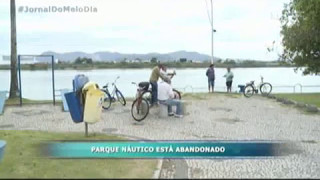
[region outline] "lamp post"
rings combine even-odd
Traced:
[[[211,64],[213,64],[214,58],[214,45],[213,47],[214,41],[214,33],[216,32],[215,28],[214,30],[212,25],[212,39],[211,46],[212,50],[211,57]]]
[[[214,34],[216,31],[213,26],[213,5],[212,0],[211,1],[211,39],[212,37],[211,42],[211,64],[213,64],[214,58],[214,45],[213,47],[214,41]]]

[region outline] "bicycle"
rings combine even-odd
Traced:
[[[136,98],[133,102],[131,110],[131,114],[133,118],[137,121],[141,121],[145,119],[149,113],[149,109],[151,105],[152,95],[151,87],[149,82],[141,82],[138,84],[134,82],[131,83],[137,85],[137,89]],[[181,93],[178,91],[174,89],[173,88],[174,98],[175,99],[181,99]],[[175,75],[175,71],[173,74],[168,74],[170,79]]]
[[[108,87],[108,83],[104,86],[103,87],[102,91],[105,92],[105,97],[102,104],[103,109],[109,109],[111,105],[111,103],[115,102],[117,100],[124,106],[126,105],[126,101],[123,95],[119,89],[117,88],[116,83],[116,82],[120,77],[118,76],[112,84],[113,88],[112,93],[109,92]]]
[[[151,106],[152,102],[152,90],[151,86],[149,86],[151,87],[146,90],[142,92],[142,97],[146,99]],[[174,89],[173,88],[174,98],[174,99],[178,99],[181,100],[181,94],[178,90]],[[147,82],[142,82],[145,83],[149,83]]]
[[[142,97],[146,99],[149,103],[151,106],[152,102],[152,87],[151,87],[149,82],[140,82],[143,83],[145,86],[145,88],[143,92],[142,93]],[[173,88],[174,98],[174,99],[178,99],[181,100],[181,93],[177,90]],[[173,73],[169,73],[166,75],[168,79],[172,79],[175,74],[176,76],[176,72],[174,71]]]
[[[263,78],[261,75],[261,80],[260,84],[256,86],[254,85],[254,81],[252,81],[249,83],[247,83],[244,89],[244,93],[243,91],[245,97],[251,97],[254,93],[257,94],[259,90],[262,95],[268,95],[270,94],[272,90],[272,86],[271,84],[267,82],[263,82]]]
[[[149,84],[150,83],[146,82],[142,82],[137,85],[137,83],[133,82],[131,83],[137,86],[136,99],[133,101],[131,109],[131,114],[135,121],[141,121],[145,119],[149,113],[149,102],[144,98],[143,97],[143,91],[144,93],[147,89],[148,91]]]

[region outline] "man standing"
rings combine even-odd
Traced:
[[[159,64],[153,68],[152,71],[149,82],[150,82],[150,83],[152,87],[152,93],[151,106],[152,106],[156,104],[158,104],[158,85],[157,83],[159,79],[160,76],[161,78],[161,79],[165,80],[165,79],[164,75],[160,73],[160,70],[163,69],[163,65]]]
[[[230,67],[227,68],[227,73],[223,76],[226,77],[226,81],[227,91],[228,93],[231,92],[232,85],[233,77],[234,76],[230,69]]]
[[[178,118],[182,118],[183,117],[182,112],[182,105],[180,100],[176,99],[174,99],[174,95],[173,90],[170,84],[170,79],[169,82],[162,81],[158,83],[158,94],[159,102],[168,106],[168,114],[169,116],[173,116],[173,115]],[[172,110],[172,106],[176,106],[176,113],[173,113]]]
[[[214,64],[211,64],[209,68],[208,68],[206,72],[206,76],[208,77],[208,84],[209,94],[210,92],[210,87],[212,87],[212,92],[214,92],[214,88],[215,76]]]

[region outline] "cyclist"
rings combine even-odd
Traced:
[[[159,104],[158,103],[158,85],[157,83],[159,79],[159,77],[164,80],[166,80],[166,76],[164,74],[160,73],[160,70],[163,70],[164,66],[161,64],[159,64],[152,69],[152,73],[151,73],[149,81],[152,87],[152,91],[151,106]]]

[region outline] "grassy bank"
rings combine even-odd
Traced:
[[[51,100],[32,100],[24,98],[22,98],[22,103],[25,104],[49,104],[54,102]],[[16,98],[12,99],[7,99],[5,103],[7,105],[18,105],[20,104],[20,100],[19,98]],[[62,101],[60,100],[56,100],[56,104],[62,104]]]
[[[219,92],[209,93],[206,92],[202,93],[183,93],[182,95],[182,99],[200,100],[206,100],[211,97],[216,96],[222,95],[225,96],[232,98],[237,98],[241,97],[241,94],[237,93],[231,93]]]
[[[83,133],[52,133],[36,131],[14,131],[6,130],[8,131],[1,130],[0,135],[0,139],[5,140],[7,143],[3,160],[0,164],[0,178],[151,178],[157,164],[157,160],[129,160],[121,159],[117,160],[113,159],[48,159],[40,155],[39,143],[44,141],[51,140],[119,140],[120,138],[113,136],[109,136],[100,134],[92,135],[85,138]]]
[[[290,99],[295,101],[304,103],[308,104],[312,104],[317,106],[320,107],[320,93],[304,93],[300,94],[296,93],[290,93],[288,94],[275,94],[276,97],[280,97]]]

